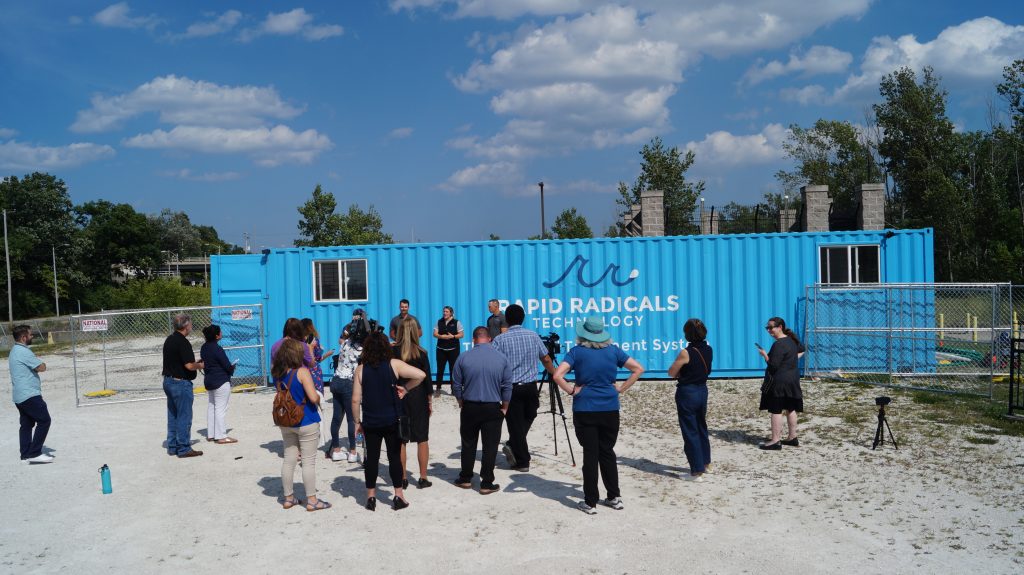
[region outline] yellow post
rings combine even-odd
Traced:
[[[1012,337],[1015,339],[1019,338],[1018,321],[1018,315],[1016,311],[1013,312],[1013,316]]]
[[[974,317],[973,322],[973,326],[974,330],[972,332],[972,341],[977,343],[978,339],[978,334],[977,330],[978,324],[978,316],[972,316]]]
[[[943,332],[944,324],[944,316],[943,312],[938,314],[939,326],[939,331],[938,335],[939,339],[939,344],[940,346],[944,345],[944,330]]]

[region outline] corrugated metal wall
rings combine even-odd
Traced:
[[[326,348],[335,347],[338,335],[356,307],[365,308],[372,317],[386,324],[398,311],[398,301],[405,297],[412,302],[411,311],[424,326],[423,346],[432,352],[435,342],[430,335],[444,305],[452,305],[468,333],[462,344],[469,344],[469,332],[487,319],[487,300],[520,301],[528,311],[525,326],[543,334],[555,331],[565,344],[574,340],[573,324],[579,316],[604,315],[613,337],[646,367],[650,377],[662,376],[679,348],[683,324],[688,317],[700,317],[709,327],[708,339],[715,351],[714,377],[754,376],[764,371],[753,343],[771,344],[763,326],[768,316],[782,316],[798,333],[802,333],[805,287],[818,281],[819,245],[880,244],[882,282],[933,282],[932,230],[919,230],[765,234],[547,241],[529,241],[275,249],[265,256],[215,256],[212,262],[213,305],[264,302],[269,342],[277,340],[286,317],[313,317]],[[313,261],[352,258],[368,260],[368,300],[359,302],[313,303]]]

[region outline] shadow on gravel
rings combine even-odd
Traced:
[[[529,473],[517,473],[510,476],[509,483],[504,487],[503,492],[528,492],[542,498],[557,502],[567,507],[575,509],[578,501],[583,499],[584,495],[581,488],[576,484],[546,479]]]
[[[280,457],[283,457],[283,440],[275,440],[260,445],[260,447],[265,449],[272,453],[273,453]]]
[[[756,445],[765,440],[764,434],[756,434],[741,430],[709,429],[709,435],[719,440],[731,443],[735,443]]]
[[[655,462],[645,458],[633,458],[620,456],[617,461],[622,465],[627,466],[645,472],[672,478],[676,479],[680,478],[683,473],[689,473],[689,469]]]

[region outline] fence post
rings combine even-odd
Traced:
[[[992,315],[990,329],[990,350],[991,357],[990,366],[989,389],[989,399],[991,400],[993,396],[993,389],[995,373],[995,368],[997,360],[998,344],[996,337],[997,291],[1000,288],[997,286],[991,286]]]
[[[71,332],[72,348],[73,370],[74,375],[75,397],[76,408],[80,406],[80,397],[81,393],[79,387],[77,363],[77,336],[74,324],[74,316],[69,313],[69,331]]]

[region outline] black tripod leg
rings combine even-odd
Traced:
[[[884,416],[880,414],[878,417],[878,424],[876,430],[872,447],[872,451],[876,449],[878,445],[883,444],[884,440],[883,432]]]
[[[554,441],[554,455],[558,456],[557,439],[557,428],[555,406],[555,402],[557,395],[555,388],[556,387],[553,383],[549,383],[549,407],[552,417],[552,430]],[[547,378],[547,374],[546,371],[541,381]]]
[[[576,462],[572,445],[567,426],[567,420],[561,397],[562,396],[555,394],[558,404],[559,412],[562,418],[565,433],[570,452],[573,467],[576,467]]]
[[[891,428],[888,423],[887,419],[883,419],[885,426],[889,433],[890,438],[894,446],[894,448],[898,449],[898,446],[896,441],[892,433]]]

